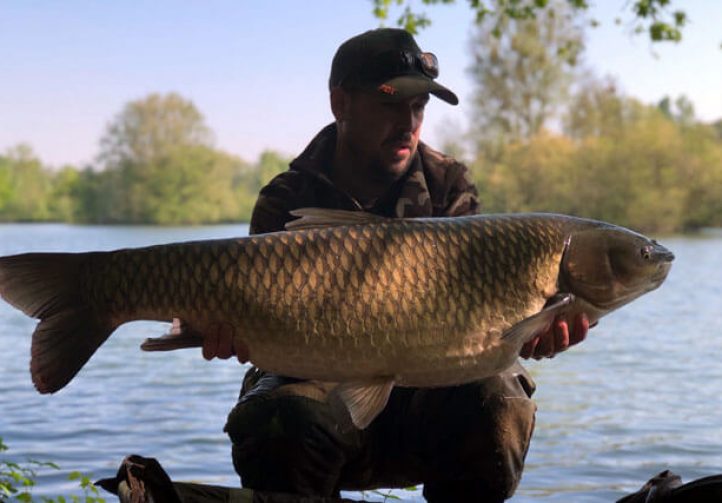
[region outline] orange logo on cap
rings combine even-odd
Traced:
[[[396,90],[393,86],[386,84],[381,84],[378,88],[378,90],[385,94],[392,95],[396,94]]]

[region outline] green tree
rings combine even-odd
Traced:
[[[275,151],[267,150],[262,152],[256,165],[257,175],[258,189],[267,184],[277,175],[282,172],[287,170],[291,159],[288,158]]]
[[[260,189],[268,183],[273,177],[282,172],[287,170],[291,159],[275,151],[269,150],[263,151],[254,165],[243,165],[237,170],[234,185],[237,200],[241,203],[239,212],[243,220],[250,221],[252,211]]]
[[[685,217],[683,227],[688,230],[707,226],[722,227],[722,140],[714,123],[710,124],[696,123],[690,126],[683,127],[682,132],[684,149],[682,162],[686,199],[683,211]]]
[[[232,191],[232,184],[235,165],[238,161],[231,156],[204,146],[183,146],[173,150],[166,156],[157,160],[145,180],[145,190],[148,200],[146,219],[159,224],[195,224],[235,220],[239,218],[239,204]]]
[[[8,150],[4,156],[0,156],[0,221],[40,221],[49,219],[50,215],[48,204],[50,189],[50,177],[32,150],[28,145],[19,145]]]
[[[598,82],[582,87],[571,103],[565,122],[565,130],[577,143],[577,152],[572,167],[576,173],[575,212],[650,231],[663,232],[695,228],[705,225],[718,225],[722,211],[719,195],[722,191],[722,148],[713,126],[696,122],[691,104],[683,97],[673,101],[667,98],[655,107],[618,95],[613,86]]]
[[[719,119],[711,124],[716,134],[717,138],[717,139],[722,141],[722,119]]]
[[[672,105],[673,115],[667,114],[657,106],[646,105],[621,95],[606,82],[591,82],[578,91],[564,120],[566,135],[542,132],[524,141],[504,144],[496,160],[480,157],[472,164],[473,174],[479,185],[482,208],[486,211],[553,211],[600,219],[647,232],[662,233],[690,230],[705,226],[722,226],[722,146],[714,126],[690,120],[689,107]]]
[[[87,216],[89,210],[96,213],[91,219],[106,222],[177,224],[214,222],[238,218],[238,205],[233,201],[234,159],[212,148],[211,133],[202,116],[193,103],[173,93],[165,95],[151,94],[146,98],[128,103],[109,125],[101,141],[100,161],[103,173],[86,173],[83,187],[84,191],[83,213]]]
[[[212,135],[202,115],[192,102],[175,93],[170,93],[164,95],[153,93],[144,98],[127,103],[122,110],[109,125],[101,141],[101,151],[99,157],[102,163],[109,167],[117,167],[127,163],[138,165],[152,164],[155,160],[166,155],[179,146],[211,146]]]
[[[671,0],[636,0],[632,2],[628,2],[623,6],[630,10],[636,23],[635,33],[646,32],[651,40],[655,42],[669,41],[678,42],[682,37],[682,29],[688,20],[684,10],[670,10]],[[505,23],[507,18],[523,20],[533,19],[549,8],[550,0],[468,0],[469,6],[477,23],[490,22],[497,27],[493,32],[497,35],[503,33]],[[373,5],[372,12],[382,23],[390,17],[392,6],[403,8],[395,24],[413,33],[430,25],[432,20],[425,13],[412,8],[412,0],[371,0]],[[565,0],[569,7],[577,14],[587,13],[591,5],[585,0]],[[456,0],[422,0],[422,5],[454,4]],[[589,23],[596,27],[599,23],[595,19]]]
[[[685,152],[683,139],[677,125],[666,119],[655,107],[647,106],[636,120],[625,128],[625,134],[618,138],[614,138],[612,154],[608,159],[618,167],[618,179],[612,186],[625,195],[625,215],[619,219],[618,223],[647,231],[662,232],[670,232],[684,225],[684,209],[685,197],[684,178]],[[599,184],[598,187],[608,194],[609,188]],[[610,169],[612,165],[608,164],[601,169]]]
[[[49,210],[52,220],[67,222],[74,222],[78,220],[78,210],[77,189],[80,182],[81,174],[79,170],[72,166],[64,166],[58,171],[52,174],[51,181],[51,190],[49,196]]]
[[[492,158],[498,155],[500,145],[528,139],[539,133],[554,114],[567,94],[574,66],[582,47],[582,34],[562,4],[557,3],[560,9],[546,9],[536,20],[507,18],[499,37],[490,36],[496,28],[492,23],[481,23],[472,43],[473,61],[470,69],[475,85],[472,131],[482,151]]]
[[[665,96],[658,104],[658,108],[666,117],[675,121],[684,126],[691,126],[695,121],[695,112],[693,103],[684,95],[681,95],[673,102],[669,96]]]
[[[623,134],[625,124],[632,120],[636,110],[626,105],[625,100],[618,92],[616,83],[610,78],[600,80],[593,78],[577,81],[577,89],[566,105],[566,111],[562,120],[564,132],[572,138],[581,139],[592,137],[614,137]]]

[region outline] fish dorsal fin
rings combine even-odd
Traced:
[[[358,429],[365,429],[378,415],[385,408],[394,385],[394,380],[389,377],[385,378],[379,378],[372,381],[356,382],[348,382],[340,384],[334,391],[346,407],[353,423]]]
[[[286,223],[285,228],[290,231],[333,226],[354,225],[376,223],[390,220],[389,218],[376,215],[366,212],[319,208],[301,208],[289,212],[292,216],[301,217]]]
[[[574,301],[574,295],[570,293],[559,296],[552,301],[539,312],[529,317],[514,325],[502,334],[502,338],[504,342],[517,345],[521,348],[526,343],[541,333],[551,325],[556,317]]]

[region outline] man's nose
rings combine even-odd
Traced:
[[[412,132],[417,130],[421,123],[419,114],[410,106],[399,106],[397,112],[397,125],[405,130]]]

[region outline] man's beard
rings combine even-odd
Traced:
[[[367,158],[365,167],[365,171],[372,183],[386,186],[395,182],[403,176],[408,170],[413,160],[417,150],[414,148],[407,159],[395,162],[383,159],[381,155],[375,155]],[[410,133],[403,133],[389,139],[382,144],[382,147],[388,148],[391,144],[404,142],[411,143],[411,137]],[[363,153],[363,149],[358,147],[352,142],[349,146],[351,152],[359,158],[366,157]]]

